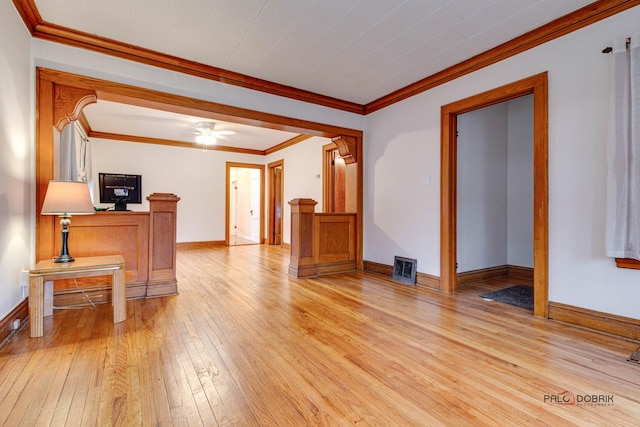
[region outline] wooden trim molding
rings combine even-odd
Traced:
[[[141,143],[179,147],[186,148],[203,149],[202,145],[195,142],[190,142],[140,136],[94,131],[90,129],[86,131],[88,137],[100,139],[123,141]],[[261,150],[233,147],[221,145],[210,145],[206,147],[206,151],[220,151],[263,156],[270,154],[304,141],[312,137],[311,135],[299,135],[265,150]],[[85,116],[81,115],[81,119]]]
[[[362,137],[363,131],[330,125],[254,110],[153,90],[50,69],[37,67],[38,80],[73,87],[94,90],[100,100],[104,100],[205,118],[226,121],[253,126],[330,138],[340,135]]]
[[[5,343],[6,339],[15,333],[16,331],[12,329],[12,325],[13,321],[17,319],[20,320],[21,328],[24,326],[28,317],[28,298],[26,298],[4,318],[0,320],[0,348]]]
[[[195,142],[188,142],[156,138],[138,136],[95,131],[91,131],[87,133],[88,137],[92,138],[130,142],[150,144],[169,146],[187,148],[198,149],[202,150],[203,146]],[[206,147],[206,151],[221,151],[264,156],[265,152],[262,150],[258,150],[225,146],[215,144],[217,145],[209,145]]]
[[[332,142],[337,146],[338,152],[347,165],[348,164],[356,163],[358,159],[357,144],[356,138],[351,136],[342,135],[332,138]]]
[[[457,283],[458,287],[465,284],[478,282],[500,278],[504,277],[508,277],[509,273],[509,269],[507,265],[501,265],[503,266],[498,266],[474,270],[465,272],[457,273]]]
[[[640,340],[640,319],[635,319],[592,310],[550,301],[549,306],[549,318],[558,321],[620,336],[629,339]]]
[[[624,258],[615,258],[616,266],[619,268],[636,269],[640,269],[640,261],[634,259]]]
[[[268,201],[267,220],[267,244],[274,245],[276,240],[276,197],[281,201],[280,212],[280,245],[282,245],[283,229],[282,225],[284,221],[284,159],[281,159],[267,164],[267,181],[264,186],[268,186],[267,197]],[[276,192],[274,176],[277,168],[281,171],[280,191]]]
[[[441,223],[441,272],[440,283],[442,291],[455,294],[457,287],[456,261],[457,251],[456,241],[457,213],[457,115],[533,93],[534,113],[533,122],[534,210],[534,316],[547,318],[548,314],[548,92],[548,76],[546,72],[442,106],[441,111],[441,209],[440,213]]]
[[[89,50],[112,56],[215,81],[227,84],[246,88],[349,112],[360,114],[364,114],[364,106],[360,104],[269,81],[159,52],[126,43],[50,23],[43,20],[38,11],[34,0],[12,0],[15,6],[33,37],[49,41]]]
[[[97,102],[97,96],[95,91],[91,90],[60,85],[54,85],[55,108],[54,113],[54,127],[61,132],[65,125],[80,118],[83,108],[87,105]]]
[[[504,265],[498,266],[457,273],[457,282],[458,286],[466,284],[507,277],[514,278],[518,278],[526,280],[533,280],[533,268],[510,265]]]
[[[311,92],[252,77],[220,68],[214,67],[82,32],[45,22],[38,11],[34,0],[13,0],[14,5],[33,37],[81,48],[129,60],[220,82],[358,114],[368,114],[493,64],[616,14],[639,5],[640,0],[599,0],[471,58],[395,91],[364,105]]]
[[[175,245],[177,250],[194,250],[203,249],[224,247],[225,245],[224,239],[219,241],[209,241],[187,242],[179,242]]]
[[[365,260],[363,270],[364,272],[378,274],[386,276],[390,281],[393,275],[393,266]],[[436,290],[440,290],[440,279],[436,276],[430,275],[425,273],[417,272],[416,277],[416,284],[425,287]]]
[[[267,149],[263,151],[262,155],[268,155],[289,147],[306,140],[312,137],[311,135],[306,135],[302,134],[288,140]]]

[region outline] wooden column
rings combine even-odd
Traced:
[[[308,277],[316,274],[315,269],[313,250],[314,246],[313,234],[314,232],[314,213],[317,202],[312,199],[295,199],[289,202],[291,209],[291,252],[289,270],[289,274],[297,278],[302,277]]]
[[[176,238],[177,202],[181,199],[172,193],[154,193],[147,197],[150,203],[149,236],[149,271],[147,291],[147,297],[177,294],[176,263]]]

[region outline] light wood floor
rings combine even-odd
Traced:
[[[299,281],[285,275],[288,259],[284,250],[260,245],[178,252],[179,296],[127,302],[129,320],[113,326],[110,305],[56,312],[45,323],[45,338],[29,340],[27,327],[0,349],[0,425],[14,426],[171,425],[305,426],[310,425],[417,426],[584,425],[633,426],[640,421],[640,366],[625,361],[639,344],[533,317],[530,311],[478,298],[479,293],[505,285],[499,281],[467,286],[456,297],[395,283],[378,276],[352,273]],[[578,400],[587,395],[613,396],[606,405],[562,405],[545,402],[545,396],[569,396],[573,392]]]

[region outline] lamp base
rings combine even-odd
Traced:
[[[74,258],[67,254],[61,254],[61,255],[57,257],[54,261],[54,263],[64,263],[73,262],[74,260]]]
[[[60,254],[54,261],[56,263],[66,263],[73,262],[74,258],[70,256],[68,249],[68,227],[70,223],[69,215],[65,214],[60,217],[62,218],[60,222],[62,229],[61,231],[62,243]]]

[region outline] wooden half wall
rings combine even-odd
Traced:
[[[176,226],[178,197],[172,194],[155,193],[147,197],[150,204],[150,212],[117,211],[99,212],[93,215],[78,215],[71,218],[68,247],[73,258],[121,254],[125,259],[125,279],[128,299],[173,295],[178,294],[176,274]],[[79,291],[78,286],[95,302],[109,301],[111,297],[111,289],[110,276],[85,279],[56,281],[54,289],[54,305],[61,306],[85,303],[87,298]],[[56,223],[55,248],[61,247],[60,225]]]
[[[289,202],[291,209],[291,252],[289,270],[289,274],[297,278],[315,276],[319,274],[335,273],[356,270],[357,227],[356,225],[357,213],[315,213],[316,201],[311,199],[295,199]]]

